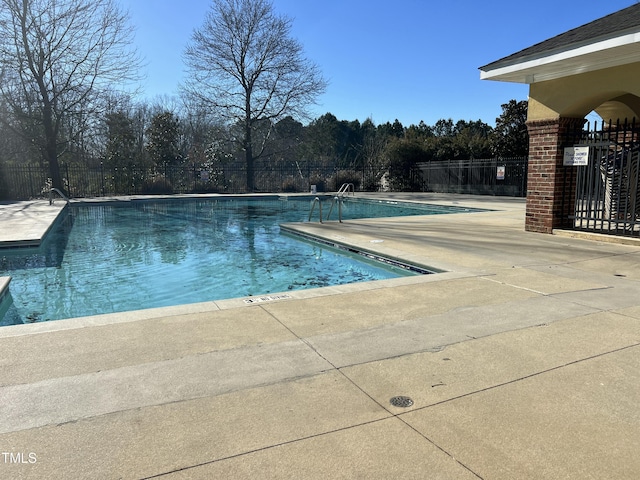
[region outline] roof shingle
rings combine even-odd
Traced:
[[[604,40],[610,38],[614,38],[630,31],[640,31],[640,4],[635,4],[631,6],[556,36],[481,67],[480,70],[492,70],[507,65],[516,64],[534,57],[539,57]]]

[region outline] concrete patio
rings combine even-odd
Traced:
[[[640,470],[640,288],[640,243],[621,244],[608,237],[573,238],[571,231],[548,235],[524,232],[524,199],[434,194],[392,194],[384,197],[492,209],[487,212],[289,225],[285,228],[443,271],[437,274],[287,293],[292,298],[266,299],[249,305],[237,299],[0,328],[0,478],[105,479],[245,479],[636,479]],[[0,204],[0,241],[38,241],[65,203]],[[396,397],[407,397],[404,407],[390,403]]]

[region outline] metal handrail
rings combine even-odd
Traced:
[[[312,204],[309,215],[308,220],[309,221],[310,221],[314,211],[316,203],[318,204],[319,212],[319,222],[323,224],[322,217],[322,203],[319,197],[315,197]]]
[[[338,219],[341,224],[342,222],[342,205],[343,201],[342,197],[338,196],[335,196],[332,201],[329,212],[325,220],[329,220],[330,217],[334,206],[337,202],[338,206]]]
[[[337,193],[338,196],[343,196],[351,191],[352,195],[355,196],[355,188],[353,183],[343,183]]]
[[[56,189],[55,187],[50,189],[49,194],[49,204],[52,205],[54,201],[53,195],[54,191],[56,193],[65,200],[68,205],[70,202],[69,198],[65,196],[63,192],[57,188]]]

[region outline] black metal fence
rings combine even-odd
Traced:
[[[302,161],[298,162],[274,163],[260,161],[255,163],[255,190],[259,192],[289,193],[309,191],[314,184],[318,192],[337,191],[343,183],[353,183],[357,191],[375,191],[393,188],[450,193],[465,193],[518,196],[526,196],[527,158],[512,159],[453,160],[442,162],[423,163],[407,172],[392,172],[393,178],[384,172],[370,168],[343,168],[331,165]],[[223,193],[247,193],[245,163],[231,162],[214,166],[208,165],[169,166],[162,168],[146,169],[108,168],[102,164],[94,167],[62,164],[61,171],[68,195],[73,198],[150,194]],[[20,166],[0,166],[0,200],[24,200],[47,196],[48,172],[46,168],[32,165]]]
[[[640,124],[635,122],[602,123],[599,129],[596,121],[592,128],[587,127],[574,142],[573,157],[569,156],[569,163],[575,164],[564,166],[567,171],[564,195],[566,201],[574,200],[572,220],[573,229],[622,236],[640,237]],[[576,154],[581,154],[582,162],[575,162]]]
[[[167,166],[162,168],[144,169],[109,168],[103,165],[93,167],[62,164],[61,169],[65,189],[71,198],[148,194],[223,193],[247,193],[246,168],[245,163],[227,163],[213,167],[209,165]],[[276,164],[265,162],[255,162],[255,192],[308,192],[314,184],[318,191],[336,191],[344,182],[353,183],[357,190],[375,190],[379,188],[382,173],[367,168],[353,169],[306,162],[292,162]],[[32,165],[22,166],[0,166],[0,200],[23,200],[47,196],[48,172],[46,168]]]
[[[498,158],[488,159],[454,160],[431,162],[419,164],[423,177],[425,190],[440,193],[458,193],[526,197],[527,183],[528,161],[527,157],[506,159]]]

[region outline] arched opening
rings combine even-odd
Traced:
[[[598,123],[602,123],[603,119],[600,114],[598,114],[596,110],[592,110],[592,111],[588,113],[585,117],[588,126],[594,125]]]
[[[640,97],[631,93],[621,93],[620,91],[610,92],[603,91],[593,95],[588,95],[580,96],[578,92],[574,93],[575,96],[572,103],[565,105],[558,109],[559,116],[567,118],[579,118],[583,117],[589,120],[597,119],[615,123],[616,121],[625,122],[625,120],[631,122],[634,117],[640,119]]]

